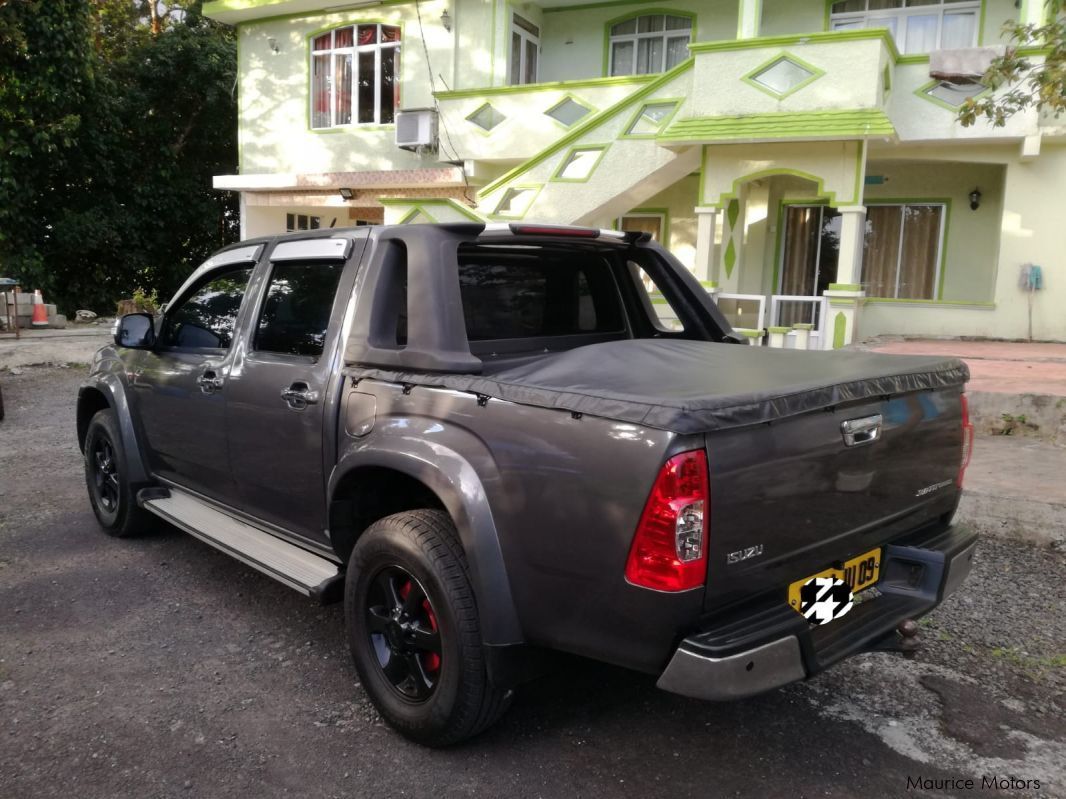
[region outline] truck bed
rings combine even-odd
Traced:
[[[968,369],[960,360],[923,356],[892,356],[854,351],[814,352],[784,350],[699,341],[642,339],[606,342],[535,358],[477,375],[393,371],[353,367],[352,376],[467,391],[520,404],[559,409],[633,423],[681,434],[701,433],[772,422],[826,408],[905,393],[962,386],[968,378]]]

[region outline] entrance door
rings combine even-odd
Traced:
[[[253,516],[320,543],[325,543],[325,454],[326,436],[331,447],[336,433],[324,423],[325,402],[330,395],[329,382],[338,367],[323,353],[332,353],[345,303],[336,297],[345,262],[340,260],[296,260],[272,262],[269,282],[253,325],[248,350],[237,359],[227,389],[227,428],[230,457],[242,507]],[[350,295],[350,285],[340,295]]]
[[[837,209],[822,205],[789,205],[786,211],[782,262],[776,294],[791,296],[820,297],[836,279],[839,256],[841,218]],[[806,323],[820,327],[820,320],[816,318],[818,305],[807,302],[791,302],[784,300],[778,303],[779,310],[778,318],[771,324],[785,326]]]
[[[131,383],[149,451],[152,472],[181,485],[225,502],[234,499],[227,449],[225,423],[225,386],[231,363],[231,348],[238,315],[253,267],[246,265],[221,267],[204,275],[184,296],[166,310],[155,350],[142,352],[131,364]]]

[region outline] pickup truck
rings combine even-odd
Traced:
[[[691,272],[645,234],[527,224],[471,223],[322,230],[245,241],[219,251],[191,275],[158,317],[130,313],[115,324],[114,343],[99,350],[77,400],[77,426],[92,509],[106,533],[128,537],[161,518],[319,602],[343,601],[348,640],[361,683],[384,718],[405,736],[433,747],[459,742],[488,727],[504,712],[516,688],[568,652],[656,675],[659,688],[694,698],[731,701],[802,680],[855,653],[909,643],[900,634],[957,588],[970,569],[977,539],[953,522],[972,438],[965,399],[966,366],[955,359],[746,347]],[[835,602],[814,613],[826,586]]]

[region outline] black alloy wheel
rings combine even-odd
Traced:
[[[382,569],[369,584],[366,607],[366,629],[379,666],[388,682],[401,697],[411,702],[425,702],[437,688],[443,660],[443,654],[436,613],[425,590],[415,577],[398,565]]]

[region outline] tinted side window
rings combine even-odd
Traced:
[[[276,353],[319,357],[322,353],[336,290],[344,266],[343,262],[319,262],[306,263],[278,263],[273,266],[269,286],[256,328],[255,350]]]
[[[159,342],[164,347],[187,349],[227,349],[231,343],[237,316],[252,270],[251,266],[218,274],[201,286],[190,296],[167,311]]]
[[[621,332],[624,324],[618,293],[607,263],[585,254],[578,256],[554,257],[545,253],[535,260],[526,255],[521,258],[487,257],[469,252],[459,265],[460,288],[468,339],[474,341]]]

